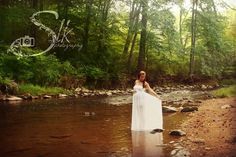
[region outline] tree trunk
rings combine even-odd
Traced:
[[[182,3],[180,9],[179,22],[179,37],[180,35],[179,39],[180,37],[181,52],[183,51],[183,45],[182,32],[182,20],[183,14],[183,10]]]
[[[141,29],[141,34],[139,48],[138,64],[137,69],[138,71],[146,69],[145,68],[145,55],[146,47],[145,49],[146,45],[147,31],[147,16],[148,4],[148,0],[143,0],[141,1],[142,13],[141,27],[142,31]]]
[[[90,28],[91,11],[91,10],[93,2],[93,0],[87,0],[86,5],[86,11],[85,9],[86,15],[84,28],[84,32],[83,45],[83,51],[86,55],[88,51],[89,32]]]
[[[43,9],[44,0],[39,0],[39,10],[42,11]]]
[[[127,55],[126,54],[128,53],[129,47],[132,39],[133,33],[132,35],[132,30],[134,18],[135,6],[135,0],[133,0],[131,9],[129,17],[129,26],[127,36],[124,47],[123,52],[123,54]]]
[[[100,57],[104,57],[106,55],[107,51],[106,40],[108,35],[107,32],[106,28],[103,27],[106,27],[106,23],[108,18],[109,11],[111,7],[112,0],[105,0],[104,2],[103,0],[103,4],[101,0],[100,2],[100,8],[99,6],[101,14],[100,16],[101,20],[101,21],[99,25],[99,30],[98,41],[97,56]]]
[[[64,0],[60,1],[62,0],[57,0],[57,7],[58,13],[60,17],[60,18],[65,19],[66,22],[68,18],[69,3],[67,0]]]
[[[137,0],[133,0],[131,9],[129,17],[129,25],[128,32],[124,47],[123,52],[123,53],[125,56],[128,52],[130,45],[130,44],[135,33],[136,23],[137,23],[136,20],[139,16],[140,12],[140,4],[135,1]]]
[[[127,65],[128,69],[128,73],[130,74],[131,70],[131,63],[133,55],[133,53],[136,41],[137,35],[139,33],[135,32],[135,34],[134,34],[131,46],[130,53],[129,53]]]
[[[196,36],[196,21],[197,5],[197,0],[193,0],[192,7],[192,13],[191,28],[191,47],[190,58],[189,73],[190,78],[192,78],[194,74],[194,66],[195,62],[194,58],[195,52]]]
[[[31,24],[30,27],[30,32],[32,35],[32,36],[35,40],[36,41],[37,41],[37,29],[36,31],[37,28],[33,25],[35,24]],[[37,12],[38,11],[39,1],[40,0],[33,0],[31,5],[35,12]],[[36,44],[38,42],[34,43]],[[36,46],[38,45],[34,45]]]
[[[133,37],[131,45],[131,47],[128,58],[127,65],[128,68],[127,69],[129,74],[131,71],[131,63],[133,55],[133,53],[135,46],[136,40],[138,33],[139,26],[138,28],[140,11],[141,7],[140,4],[138,9],[134,20],[135,20],[133,26],[134,24],[134,29],[132,33],[134,33],[134,35],[132,35]]]

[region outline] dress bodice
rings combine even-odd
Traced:
[[[144,86],[136,84],[133,88],[135,92],[144,92],[145,90],[146,89],[142,87]]]

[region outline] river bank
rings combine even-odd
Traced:
[[[0,93],[0,101],[17,101],[26,100],[43,99],[60,98],[58,99],[65,98],[70,98],[85,97],[100,96],[104,96],[123,95],[132,94],[133,90],[131,88],[121,89],[88,89],[84,87],[79,87],[75,89],[67,90],[62,88],[56,87],[42,87],[35,85],[20,85],[18,88],[18,84],[14,84],[14,86],[8,87],[4,87],[10,91],[12,92],[5,92]],[[172,85],[156,86],[152,88],[160,95],[171,92],[184,90],[193,91],[206,91],[217,88],[219,86],[203,85],[205,84],[188,85],[179,84],[175,85]],[[180,97],[182,100],[181,96]]]
[[[186,132],[186,136],[181,138],[181,142],[184,148],[187,148],[190,152],[192,157],[193,156],[235,156],[236,152],[236,146],[235,148],[236,140],[236,97],[229,98],[221,98],[206,100],[202,102],[198,109],[198,112],[193,112],[189,114],[186,121],[181,125],[181,129]]]

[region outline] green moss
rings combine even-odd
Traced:
[[[53,95],[61,93],[69,94],[70,92],[62,88],[58,87],[42,87],[37,85],[27,84],[23,84],[19,85],[19,94],[24,94],[28,93],[32,95],[36,95],[49,94],[53,94]]]
[[[217,97],[229,97],[236,96],[236,85],[229,85],[231,86],[220,88],[221,89],[217,89],[213,91],[212,90],[212,94]]]

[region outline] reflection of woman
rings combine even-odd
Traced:
[[[163,146],[163,133],[150,134],[149,132],[141,131],[132,131],[132,157],[159,157],[163,156],[163,150],[162,152]]]
[[[162,110],[161,101],[158,97],[158,96],[149,85],[145,80],[146,76],[146,74],[144,71],[140,71],[138,78],[139,79],[135,81],[134,91],[136,92],[133,94],[132,115],[132,119],[131,130],[136,131],[147,131],[151,130],[153,131],[162,132],[163,130],[163,125]]]

